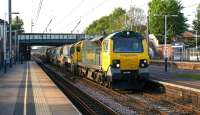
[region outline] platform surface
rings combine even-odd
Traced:
[[[58,88],[51,80],[48,76],[35,62],[31,61],[30,61],[23,64],[19,64],[12,67],[7,73],[0,76],[0,115],[76,115],[81,114],[73,105],[70,101]]]
[[[199,80],[190,78],[189,77],[187,78],[183,78],[175,76],[178,74],[196,74],[200,75],[200,71],[184,70],[173,68],[168,68],[168,72],[165,72],[164,67],[152,65],[149,68],[150,76],[150,80],[156,80],[164,82],[171,83],[173,84],[182,86],[195,89],[199,90],[200,93],[200,78]]]

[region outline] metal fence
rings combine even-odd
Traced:
[[[173,49],[172,58],[170,59],[177,61],[200,61],[200,48],[189,48],[185,49],[183,48],[175,48]]]

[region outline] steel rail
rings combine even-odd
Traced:
[[[68,80],[62,76],[61,76],[54,71],[49,68],[48,67],[37,60],[36,62],[40,65],[40,66],[49,76],[58,86],[67,96],[72,102],[81,112],[81,113],[89,115],[117,115],[118,113],[114,111],[110,108],[104,104],[97,100],[91,97],[73,85],[73,83]]]

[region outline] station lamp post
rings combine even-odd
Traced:
[[[9,55],[10,63],[10,67],[12,67],[12,28],[11,23],[12,25],[12,20],[11,15],[14,14],[19,14],[19,12],[13,12],[9,13]]]
[[[197,54],[196,52],[197,56],[196,54],[197,57],[197,61],[199,61],[198,52],[198,30],[196,30],[195,31],[194,26],[190,26],[192,30],[192,27],[195,32],[195,40],[196,44],[195,42],[196,50]],[[199,21],[198,16],[197,18],[198,23]],[[189,16],[193,16],[191,15],[186,15]],[[200,11],[199,9],[198,11]],[[195,13],[194,11],[193,13]],[[197,14],[196,13],[196,15],[197,15]]]
[[[198,51],[198,30],[195,30],[196,34],[195,32],[196,36],[196,48]],[[198,8],[196,13],[197,23],[199,22],[198,12],[200,12],[200,10]],[[190,16],[190,15],[189,14],[189,16]]]
[[[6,18],[7,14],[11,15],[14,14],[20,14],[17,12],[10,12],[12,13],[5,13],[4,16],[5,16],[4,23],[4,69],[5,67],[4,72],[6,73],[7,59],[6,42],[7,44],[6,40],[7,30],[6,26],[7,28],[6,23]],[[11,21],[10,19],[9,28],[9,55],[10,63],[10,67],[12,67],[12,38],[11,29],[12,31],[11,26]]]
[[[195,30],[195,35],[196,33],[195,37],[196,39],[195,38],[196,44],[196,49],[198,49],[198,30]]]
[[[148,55],[149,53],[149,41],[150,43],[149,38],[149,13],[146,18],[147,18],[147,23],[146,27],[147,27],[146,31],[147,43],[148,47],[147,45],[148,49],[147,52],[148,50]]]
[[[165,72],[167,72],[167,61],[168,59],[166,46],[167,42],[167,17],[176,17],[179,15],[160,15],[156,14],[153,16],[164,16],[165,20],[165,32],[164,45],[164,56],[165,68]]]
[[[195,30],[196,38],[195,36],[196,40],[196,51],[197,57],[197,61],[199,61],[198,52],[198,30],[199,29]],[[197,20],[197,24],[199,22],[198,13],[200,10],[198,9],[196,13]]]
[[[195,34],[196,34],[195,36],[196,40],[196,51],[197,57],[197,61],[199,61],[198,52],[198,30],[195,30]]]
[[[4,37],[3,42],[3,57],[4,55],[3,61],[4,59],[4,65],[3,63],[4,67],[4,73],[8,72],[7,71],[7,53],[6,49],[7,51],[6,46],[7,40],[6,42],[7,37],[6,39],[7,32],[6,19],[6,12],[5,14],[4,22],[3,29],[3,39]]]
[[[17,58],[17,30],[11,32],[15,33],[14,34],[14,57],[15,55],[14,60],[14,64],[16,64]]]

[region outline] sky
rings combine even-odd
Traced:
[[[12,0],[12,12],[19,12],[18,16],[22,18],[24,22],[25,33],[26,32],[31,32],[31,22],[33,22],[32,32],[37,33],[47,32],[58,33],[69,33],[74,29],[76,25],[80,22],[80,23],[74,31],[74,33],[82,33],[87,26],[93,22],[93,21],[98,19],[103,16],[110,14],[114,9],[114,8],[121,7],[124,9],[128,10],[131,6],[135,6],[140,8],[144,10],[145,14],[148,10],[148,2],[151,1],[151,0]],[[181,0],[181,2],[185,8],[182,11],[189,21],[187,22],[191,25],[192,21],[195,17],[196,12],[196,8],[200,0]],[[1,19],[5,19],[5,15],[8,11],[8,0],[0,0],[0,17]],[[37,14],[39,6],[39,2],[43,1],[42,4],[40,12],[38,17],[37,19]],[[49,25],[46,32],[45,30],[46,28],[49,23]],[[16,17],[16,14],[13,14],[12,17]],[[8,19],[7,17],[6,20]]]

